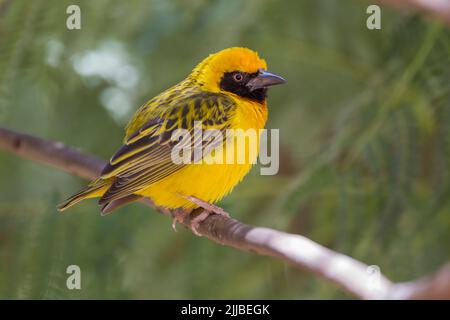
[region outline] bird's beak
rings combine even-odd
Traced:
[[[283,84],[287,82],[284,78],[275,74],[273,74],[262,69],[260,69],[257,76],[250,80],[248,82],[246,86],[252,91],[258,89],[276,85]]]

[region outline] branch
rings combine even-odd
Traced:
[[[450,299],[450,262],[434,274],[420,279],[419,280],[403,283],[395,284],[386,297],[390,299],[413,300],[434,299],[432,300],[443,299]]]
[[[275,257],[330,281],[357,297],[362,299],[399,298],[450,298],[450,281],[441,281],[450,278],[450,267],[444,269],[435,277],[405,284],[393,284],[381,274],[375,275],[377,283],[374,283],[374,274],[370,272],[370,267],[350,257],[333,251],[320,245],[305,237],[265,228],[246,225],[234,219],[218,215],[211,215],[201,223],[197,230],[200,234],[217,243],[245,251],[250,251],[263,255]],[[66,146],[59,142],[55,142],[6,129],[0,127],[0,148],[7,151],[28,159],[52,166],[83,178],[90,179],[96,178],[103,167],[105,163],[97,158],[84,154],[77,150]],[[147,199],[142,201],[163,214],[172,214],[168,209],[154,206],[151,200]],[[189,221],[183,221],[184,225],[189,228]]]
[[[384,5],[396,8],[401,8],[410,9],[416,11],[423,12],[440,20],[450,26],[450,1],[446,0],[378,0],[378,2]]]

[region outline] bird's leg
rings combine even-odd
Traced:
[[[203,235],[198,232],[198,228],[201,222],[202,222],[212,213],[202,208],[196,208],[190,215],[189,226],[193,233],[197,236],[201,236]]]
[[[228,218],[231,216],[221,208],[215,205],[205,201],[193,196],[187,196],[180,194],[177,195],[199,206],[199,208],[193,210],[185,209],[176,209],[170,212],[173,218],[172,228],[176,231],[176,222],[185,223],[187,217],[189,218],[188,223],[190,228],[194,234],[198,236],[202,236],[197,230],[201,222],[202,222],[212,214],[217,214]]]
[[[207,211],[211,214],[213,213],[216,214],[229,218],[230,216],[226,211],[219,207],[215,205],[208,202],[202,200],[193,196],[181,196],[184,198],[196,204],[200,207]]]
[[[202,236],[197,230],[201,222],[202,222],[212,214],[217,214],[228,218],[231,216],[221,208],[215,205],[202,200],[193,196],[182,196],[186,199],[198,205],[200,208],[195,209],[190,215],[190,219],[189,224],[192,231],[196,236]]]
[[[202,235],[197,231],[199,224],[207,218],[211,214],[203,208],[198,208],[193,210],[189,209],[184,209],[180,208],[171,211],[172,219],[173,217],[172,226],[173,230],[177,233],[176,224],[180,223],[184,224],[187,217],[189,219],[188,225],[194,234],[198,236]]]

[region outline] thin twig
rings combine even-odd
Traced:
[[[443,269],[435,276],[414,282],[402,284],[393,284],[381,274],[373,274],[373,269],[362,263],[348,256],[333,251],[320,245],[305,237],[298,235],[290,234],[267,228],[257,227],[244,224],[234,219],[219,215],[212,215],[199,224],[197,230],[200,234],[218,243],[241,250],[254,252],[259,254],[278,258],[295,266],[313,273],[336,284],[347,292],[359,298],[366,299],[380,299],[384,298],[399,299],[430,298],[450,299],[450,267]],[[97,158],[85,154],[73,148],[67,147],[59,142],[55,142],[6,129],[0,127],[0,148],[25,158],[55,167],[80,177],[88,179],[96,178],[105,163]],[[159,212],[170,215],[170,210],[154,206],[149,198],[141,201],[154,208]],[[189,221],[183,221],[184,226],[190,228]]]

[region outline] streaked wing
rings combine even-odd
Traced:
[[[114,182],[99,201],[101,205],[124,197],[134,193],[166,177],[183,168],[186,164],[177,164],[172,161],[171,154],[173,148],[177,142],[171,141],[172,133],[178,129],[185,129],[192,133],[195,121],[202,121],[202,130],[215,129],[224,132],[228,127],[228,120],[234,108],[234,101],[224,95],[197,91],[178,99],[168,99],[142,107],[138,116],[145,114],[146,120],[142,126],[133,132],[127,135],[124,144],[115,154],[102,172],[101,179],[108,179],[114,178]],[[211,145],[201,144],[203,150],[212,150]],[[189,141],[194,146],[195,141]]]

